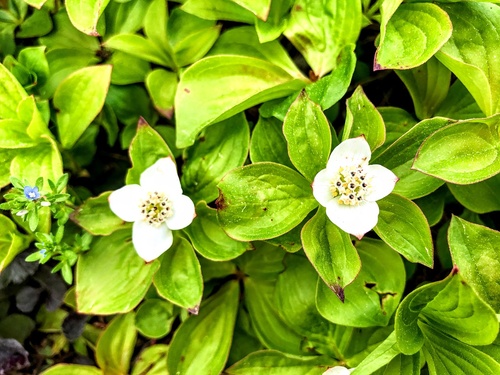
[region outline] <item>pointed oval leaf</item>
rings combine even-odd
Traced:
[[[17,108],[20,102],[28,96],[21,85],[17,80],[3,64],[0,64],[0,119],[12,119],[17,118]]]
[[[309,99],[305,91],[302,91],[290,107],[284,120],[283,127],[283,132],[288,144],[288,153],[293,164],[309,181],[312,181],[318,172],[324,168],[328,161],[331,148],[331,133],[330,126],[320,106]]]
[[[496,115],[483,119],[474,119],[462,121],[447,126],[437,131],[427,138],[421,146],[416,157],[412,168],[416,170],[455,184],[472,184],[492,177],[500,172],[500,141],[498,136],[500,132],[500,115]]]
[[[206,374],[220,374],[223,369],[229,354],[237,313],[239,294],[239,287],[237,281],[229,281],[214,295],[205,301],[201,307],[199,315],[193,315],[184,321],[176,331],[170,345],[167,361],[168,370],[170,374],[199,375],[202,368]]]
[[[228,236],[221,228],[217,219],[217,215],[216,210],[207,206],[206,202],[202,201],[196,205],[196,217],[190,225],[184,229],[190,238],[194,248],[205,258],[216,261],[222,261],[234,259],[250,248],[250,243],[236,241]]]
[[[244,114],[239,114],[205,129],[198,142],[187,150],[185,156],[186,161],[183,165],[181,183],[186,192],[195,203],[201,200],[210,202],[217,198],[218,194],[217,185],[227,172],[243,165],[247,158],[249,145],[249,127]]]
[[[265,162],[254,164],[233,170],[227,174],[218,185],[220,193],[217,203],[217,210],[219,222],[228,235],[238,240],[245,241],[268,239],[284,234],[299,224],[317,204],[308,181],[298,173],[287,167],[278,164]]]
[[[374,229],[383,241],[410,261],[416,263],[420,263],[432,268],[434,263],[433,254],[433,244],[429,225],[425,216],[417,205],[411,201],[395,194],[391,194],[378,202],[380,210],[378,222]]]
[[[131,235],[130,230],[119,230],[106,237],[101,237],[93,242],[90,250],[80,256],[76,269],[76,295],[77,311],[81,313],[105,315],[128,312],[140,303],[150,286],[154,274],[160,265],[157,261],[147,264],[138,256],[131,242]]]
[[[229,375],[260,375],[264,369],[267,375],[288,375],[293,373],[295,375],[322,375],[327,369],[336,365],[335,361],[328,357],[321,357],[297,356],[273,350],[264,350],[251,353],[224,371]]]
[[[224,55],[207,57],[191,65],[182,75],[175,98],[177,134],[177,147],[186,147],[194,143],[196,135],[207,126],[232,116],[255,105],[269,100],[286,96],[301,89],[305,85],[304,81],[295,78],[274,64],[260,59],[244,56],[230,56]],[[193,108],[197,109],[194,113]]]
[[[147,338],[156,339],[162,338],[170,332],[173,321],[175,319],[174,310],[174,306],[170,303],[161,299],[152,298],[145,300],[137,310],[135,326],[140,333]]]
[[[403,261],[399,255],[381,241],[365,238],[356,244],[356,248],[361,259],[362,267],[360,272],[356,279],[344,289],[345,300],[343,302],[319,279],[316,292],[316,304],[321,315],[333,323],[342,325],[358,327],[387,326],[398,305],[403,293],[405,285],[405,273]],[[387,272],[388,268],[392,272]]]
[[[176,73],[161,69],[157,69],[150,72],[146,77],[145,83],[149,94],[150,95],[156,109],[165,117],[169,119],[173,117],[174,104],[175,94],[177,89],[178,79]]]
[[[496,374],[500,372],[500,364],[491,357],[477,349],[452,338],[436,328],[426,324],[421,325],[426,337],[425,344],[423,351],[431,375],[471,375]]]
[[[41,375],[65,375],[70,373],[73,375],[103,375],[103,372],[99,369],[97,367],[84,365],[66,364],[58,364],[51,367],[41,373]]]
[[[253,130],[250,147],[250,157],[253,163],[269,161],[284,165],[293,169],[293,166],[288,155],[286,140],[282,131],[283,127],[283,123],[274,117],[266,118],[259,115],[259,119]]]
[[[351,97],[347,100],[346,119],[343,133],[342,140],[353,138],[363,135],[369,144],[372,151],[384,144],[386,138],[384,121],[381,115],[365,94],[361,86],[358,86]]]
[[[386,25],[385,34],[383,34],[378,48],[376,53],[374,65],[374,70],[387,69],[409,69],[423,64],[437,52],[450,37],[452,33],[452,24],[446,12],[442,10],[439,6],[429,3],[412,3],[399,6]]]
[[[492,306],[495,311],[500,311],[500,234],[499,232],[483,226],[468,222],[453,215],[448,232],[448,241],[454,264],[458,267],[462,276],[477,292],[482,298]]]
[[[133,312],[123,315],[117,315],[106,328],[97,341],[96,350],[96,359],[99,366],[104,373],[117,374],[127,374],[134,349],[137,335],[135,324],[135,314]]]
[[[314,72],[317,77],[322,77],[337,66],[337,58],[345,45],[356,42],[361,29],[362,15],[361,0],[338,0],[334,2],[318,2],[310,0],[297,0],[292,8],[287,28],[284,34],[302,54]]]
[[[203,290],[203,283],[200,264],[190,243],[186,240],[182,238],[160,257],[161,266],[156,273],[153,280],[159,294],[171,302],[195,313],[198,311],[202,296]]]
[[[141,173],[149,167],[153,165],[158,159],[165,157],[171,157],[175,163],[175,159],[170,149],[165,141],[160,134],[147,123],[144,119],[140,118],[137,127],[137,131],[129,147],[129,151],[132,167],[128,170],[126,178],[126,184],[139,184]]]
[[[458,201],[458,202],[471,211],[481,214],[496,211],[500,211],[500,196],[498,193],[498,186],[500,186],[500,173],[488,179],[474,184],[465,185],[447,184],[448,187],[453,195]]]
[[[307,348],[302,348],[303,338],[286,323],[280,316],[275,307],[274,295],[275,281],[271,279],[269,280],[249,277],[244,280],[245,294],[245,304],[250,315],[252,325],[259,340],[268,348],[296,355],[307,355]]]
[[[316,214],[303,228],[301,235],[304,250],[311,263],[328,287],[343,301],[344,297],[344,288],[352,282],[358,274],[361,268],[361,262],[355,247],[354,247],[348,234],[341,230],[327,218],[324,208],[320,208]]]
[[[423,119],[432,117],[448,94],[451,78],[451,72],[441,63],[435,57],[431,57],[426,63],[418,67],[407,70],[396,70],[396,72],[407,88],[412,98],[417,118]]]
[[[86,34],[93,36],[99,36],[97,29],[97,25],[99,18],[109,2],[109,0],[67,0],[65,4],[68,15],[72,23],[77,29]]]
[[[449,15],[453,24],[453,34],[449,40],[435,56],[456,75],[468,89],[485,115],[490,116],[500,111],[500,55],[498,51],[498,30],[500,26],[500,7],[495,4],[472,2],[460,2],[451,4],[444,4],[440,3],[440,7]]]
[[[93,235],[108,235],[119,229],[122,229],[125,224],[125,222],[112,212],[109,205],[108,198],[111,192],[106,192],[98,196],[88,199],[70,215],[73,222],[80,226]]]
[[[411,169],[412,164],[422,142],[433,133],[452,122],[451,120],[443,118],[435,118],[424,120],[413,126],[405,133],[372,160],[372,163],[381,164],[390,169],[399,177],[398,182],[395,187],[394,192],[410,199],[420,198],[436,190],[443,182],[437,179]]]
[[[88,127],[92,121],[99,113],[103,107],[110,83],[112,69],[111,65],[101,65],[81,69],[67,77],[58,87],[55,93],[53,102],[57,112],[56,114],[59,137],[64,148],[71,148]]]

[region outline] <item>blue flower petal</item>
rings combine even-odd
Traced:
[[[27,199],[31,200],[35,200],[41,197],[37,187],[36,186],[32,187],[28,186],[25,186],[24,189],[24,194]]]

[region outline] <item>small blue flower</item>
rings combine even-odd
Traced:
[[[41,249],[39,252],[41,255],[45,257],[47,253],[46,249]]]
[[[40,194],[38,190],[38,187],[34,186],[36,187],[25,186],[24,189],[24,194],[27,199],[31,200],[35,200],[39,198],[40,198]]]

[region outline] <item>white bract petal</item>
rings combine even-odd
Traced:
[[[168,195],[173,196],[182,195],[182,190],[179,178],[177,174],[175,163],[173,161],[170,157],[160,159],[154,164],[142,173],[140,179],[140,185],[147,190],[154,191],[160,191]]]
[[[332,200],[326,208],[326,213],[329,219],[342,230],[355,236],[360,239],[378,223],[379,206],[374,202],[364,202],[361,204],[354,206],[350,206],[343,204],[339,204],[339,200]]]
[[[361,136],[356,138],[348,139],[340,143],[332,152],[326,167],[332,171],[338,170],[339,167],[347,165],[352,165],[367,164],[371,157],[371,151],[369,145],[364,136]]]
[[[343,366],[336,366],[334,367],[329,369],[322,374],[325,375],[349,375],[353,370],[354,372],[354,368],[350,369],[348,369]]]
[[[144,192],[141,186],[134,184],[125,186],[111,193],[108,199],[111,210],[119,217],[123,220],[129,222],[133,222],[139,219],[141,216],[139,205],[139,201],[143,198]]]
[[[174,162],[171,158],[162,158],[142,173],[140,179],[141,185],[128,185],[112,193],[109,198],[111,210],[123,220],[133,222],[133,243],[138,255],[148,262],[156,258],[169,248],[173,242],[173,235],[171,231],[184,228],[190,224],[195,216],[195,209],[194,204],[190,198],[182,194],[181,186]]]
[[[193,201],[188,197],[184,195],[180,195],[173,200],[172,210],[173,214],[170,218],[166,219],[166,223],[169,228],[173,230],[177,230],[182,229],[190,225],[193,220],[195,216],[195,207]]]
[[[326,168],[317,174],[312,185],[314,198],[326,208],[327,215],[331,221],[344,231],[354,235],[360,239],[377,224],[379,211],[378,205],[374,202],[391,193],[398,179],[396,175],[385,167],[378,165],[368,165],[371,155],[369,144],[363,136],[346,140],[337,146],[332,152]]]
[[[366,195],[366,199],[370,201],[376,201],[381,199],[385,197],[391,193],[394,188],[396,183],[399,179],[392,171],[380,165],[370,165],[366,167],[367,173],[367,177],[370,181],[370,189]]]
[[[329,173],[327,169],[324,169],[318,173],[315,178],[312,185],[313,189],[313,194],[315,198],[322,206],[326,206],[333,198],[331,190],[331,182],[332,178]]]
[[[173,240],[173,236],[172,232],[165,223],[158,226],[151,225],[144,221],[137,221],[133,224],[132,239],[134,247],[139,256],[147,262],[154,260],[171,247]]]

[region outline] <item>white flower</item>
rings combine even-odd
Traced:
[[[319,203],[326,208],[326,213],[329,219],[342,230],[353,235],[360,239],[378,223],[379,208],[376,202],[391,193],[398,178],[392,171],[380,165],[368,165],[371,155],[370,147],[364,136],[355,138],[346,140],[337,146],[331,154],[326,168],[317,174],[312,185],[314,196]]]
[[[124,221],[133,222],[132,239],[133,244],[139,256],[147,262],[154,260],[164,252],[169,249],[173,241],[172,230],[178,230],[186,227],[192,222],[195,216],[195,209],[192,200],[183,194],[179,178],[176,171],[176,167],[172,159],[168,157],[160,159],[153,165],[145,170],[140,177],[140,185],[134,184],[125,186],[113,192],[109,197],[109,202],[111,210]]]
[[[342,366],[336,366],[334,367],[329,369],[322,374],[325,375],[349,375],[353,370],[354,372],[354,368],[350,369],[348,369]]]

